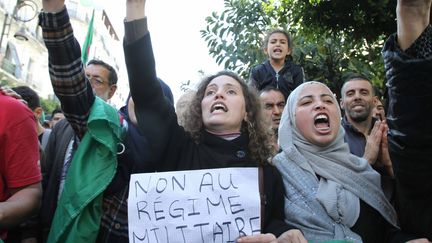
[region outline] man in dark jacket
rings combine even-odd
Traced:
[[[48,234],[60,194],[61,194],[68,169],[72,160],[73,154],[77,147],[79,139],[75,135],[74,130],[70,123],[67,119],[63,119],[52,129],[52,135],[48,141],[45,156],[42,160],[41,166],[44,178],[43,181],[43,187],[44,191],[43,200],[41,211],[42,231],[42,237],[45,238]],[[93,90],[95,95],[106,101],[110,99],[115,93],[117,86],[117,74],[113,67],[106,63],[100,60],[90,60],[86,69],[86,75]]]
[[[373,117],[372,111],[375,105],[375,96],[373,86],[370,80],[360,75],[351,75],[344,83],[341,90],[340,108],[344,110],[344,114],[342,124],[345,130],[345,140],[348,144],[350,148],[350,152],[360,157],[364,157],[372,165],[376,163],[379,148],[379,144],[371,144],[374,146],[367,146],[367,141],[370,135],[376,121]],[[377,141],[380,142],[381,138]]]
[[[386,71],[389,105],[387,120],[389,127],[389,148],[394,167],[398,190],[400,194],[400,221],[403,230],[432,240],[432,126],[431,118],[432,102],[432,29],[430,22],[431,0],[398,0],[397,12],[397,35],[392,35],[385,44],[383,52]]]
[[[341,96],[340,103],[341,107],[345,112],[342,122],[345,132],[345,140],[348,144],[351,153],[360,157],[365,158],[374,169],[381,174],[381,186],[388,200],[394,203],[394,183],[392,166],[387,147],[387,126],[385,122],[376,120],[373,116],[373,109],[375,105],[376,99],[373,86],[369,79],[361,75],[356,74],[350,76],[344,83],[341,90]]]

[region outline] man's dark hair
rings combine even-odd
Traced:
[[[11,89],[14,91],[22,97],[22,99],[26,101],[29,108],[30,108],[33,112],[36,108],[41,107],[40,98],[39,96],[34,90],[27,86],[18,86]]]
[[[350,81],[359,80],[365,80],[371,83],[372,85],[372,83],[368,77],[364,75],[356,73],[351,73],[353,74],[348,75],[344,82],[345,83]]]
[[[274,91],[280,92],[286,101],[286,98],[282,91],[278,88],[273,86],[267,85],[269,86],[266,86],[262,89],[259,91],[259,95],[260,95],[265,92]]]
[[[101,60],[93,59],[87,63],[87,66],[92,65],[98,65],[102,66],[108,70],[109,72],[109,85],[117,84],[118,78],[117,74],[114,68],[110,65]]]
[[[375,95],[375,91],[374,86],[370,79],[366,76],[361,74],[353,73],[349,75],[347,75],[349,76],[345,79],[341,88],[341,97],[344,97],[344,88],[345,84],[351,81],[362,80],[364,80],[371,84],[372,90],[372,95]]]
[[[63,113],[62,109],[59,107],[57,107],[52,111],[51,116],[51,117],[55,117],[53,116],[58,113]]]

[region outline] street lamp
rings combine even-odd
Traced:
[[[21,41],[27,41],[29,40],[26,27],[24,26],[25,25],[21,26],[19,30],[14,34],[14,38],[15,38]]]
[[[33,0],[18,0],[13,10],[12,16],[6,12],[4,16],[4,21],[0,38],[0,49],[3,42],[3,36],[8,35],[12,22],[12,18],[19,22],[24,23],[33,20],[37,16],[38,12],[38,7],[37,3]],[[14,34],[14,37],[20,40],[29,40],[25,33],[25,29],[23,25],[18,31],[18,32]]]
[[[33,20],[37,15],[38,13],[38,6],[34,0],[18,0],[16,5],[14,9],[14,14],[13,16],[17,21],[26,22]]]

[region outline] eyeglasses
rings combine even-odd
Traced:
[[[105,83],[107,82],[102,79],[102,78],[89,75],[86,75],[87,78],[92,85],[97,86],[101,86]]]

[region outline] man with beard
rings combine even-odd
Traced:
[[[344,83],[341,90],[341,98],[340,103],[341,107],[345,112],[342,122],[345,132],[345,141],[348,143],[351,153],[360,157],[364,157],[382,177],[382,188],[388,199],[392,202],[394,189],[393,171],[388,149],[387,134],[388,128],[385,120],[381,121],[373,117],[373,110],[376,104],[376,96],[371,81],[365,77],[358,75],[351,75]]]

